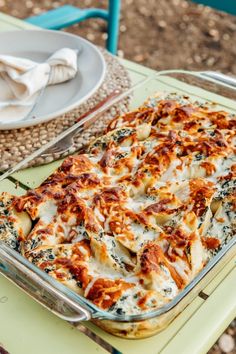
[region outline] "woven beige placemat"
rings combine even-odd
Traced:
[[[117,89],[123,91],[131,86],[131,82],[128,73],[118,60],[117,58],[111,55],[106,50],[101,49],[106,61],[107,67],[106,75],[103,83],[96,93],[82,105],[71,111],[49,122],[26,128],[11,130],[4,130],[0,131],[0,171],[6,170],[21,161],[42,146],[76,123],[79,117],[87,112]],[[85,131],[74,138],[74,145],[65,153],[59,153],[44,157],[39,157],[32,161],[29,166],[34,166],[48,163],[66,156],[76,151],[86,144],[103,131],[107,124],[107,122],[117,115],[126,111],[130,100],[126,98],[115,105],[103,115]]]

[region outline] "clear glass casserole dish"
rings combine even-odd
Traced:
[[[109,333],[126,338],[142,338],[150,336],[165,328],[199,293],[208,283],[236,253],[236,238],[234,237],[212,258],[198,275],[171,301],[159,309],[137,315],[116,315],[102,310],[86,299],[72,291],[49,276],[26,259],[3,243],[0,244],[0,272],[21,288],[28,294],[52,312],[67,321],[73,322],[75,326],[82,321],[91,320]],[[130,89],[114,97],[96,110],[85,117],[72,127],[44,146],[0,176],[0,181],[7,179],[14,181],[18,180],[16,172],[25,167],[35,158],[39,158],[71,133],[80,132],[90,128],[97,119],[102,119],[102,115],[115,104],[124,99],[131,98],[131,108],[139,107],[149,96],[159,92],[184,94],[200,102],[213,101],[216,105],[229,112],[236,113],[235,107],[236,93],[236,81],[224,75],[211,72],[190,72],[173,70],[158,73],[155,77],[145,77]],[[27,188],[26,184],[21,182],[21,187]],[[36,184],[40,184],[42,180],[36,180]],[[6,190],[1,186],[1,192]]]

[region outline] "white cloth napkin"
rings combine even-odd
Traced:
[[[77,72],[77,57],[78,51],[68,48],[64,48],[57,51],[44,63],[38,63],[28,59],[4,55],[0,55],[0,121],[5,122],[9,122],[12,120],[21,120],[31,108],[34,103],[37,96],[41,89],[48,85],[52,85],[64,82],[74,78]]]

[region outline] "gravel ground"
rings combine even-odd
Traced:
[[[208,69],[219,70],[223,72],[236,74],[236,46],[232,45],[236,40],[236,17],[224,13],[218,12],[206,7],[182,0],[123,0],[120,29],[119,55],[158,70],[171,68],[194,69]],[[106,7],[108,1],[84,0],[62,0],[58,1],[52,0],[0,0],[0,10],[20,18],[38,14],[45,10],[57,7],[63,4],[68,3],[82,7],[95,6]],[[103,44],[106,37],[106,26],[102,20],[89,20],[81,24],[73,26],[69,31],[77,33],[98,44]]]
[[[236,42],[236,17],[182,0],[123,0],[120,27],[120,35],[118,55],[158,70],[177,68],[195,70],[215,70],[236,75],[236,46],[231,44]],[[0,0],[0,11],[4,12],[19,18],[25,18],[62,5],[67,3],[82,7],[107,7],[107,1],[85,0],[61,0],[57,1],[51,0]],[[89,20],[83,23],[73,26],[68,31],[78,34],[99,45],[104,45],[106,38],[106,26],[102,20]],[[228,353],[236,354],[236,320],[234,320],[218,341],[208,353],[212,354]]]

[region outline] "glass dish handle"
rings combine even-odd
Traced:
[[[41,270],[31,270],[31,264],[26,260],[22,261],[17,253],[4,244],[0,242],[0,272],[34,299],[56,315],[64,320],[72,322],[78,322],[91,319],[92,312],[88,309],[74,301],[73,296],[73,292],[65,288],[66,294],[62,291],[63,286],[52,278],[48,282],[45,278],[50,277],[46,274],[42,273],[42,275],[36,274],[42,272]],[[51,285],[52,280],[55,284]]]
[[[199,72],[200,76],[207,78],[212,79],[226,85],[230,86],[235,89],[236,89],[236,78],[232,77],[229,76],[224,74],[212,71],[206,71],[202,72]]]

